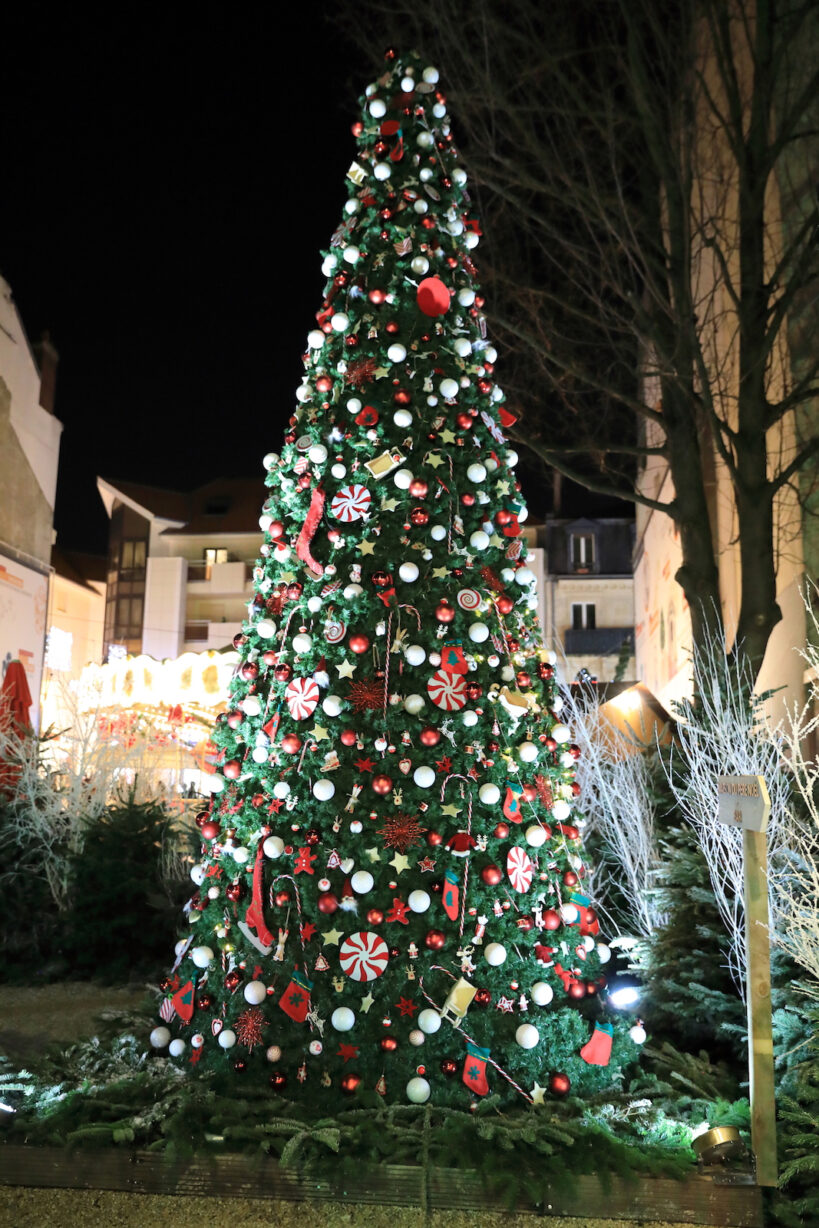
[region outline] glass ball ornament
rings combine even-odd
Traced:
[[[421,645],[413,644],[408,646],[405,652],[405,658],[408,664],[412,666],[420,666],[426,659],[426,651]]]
[[[332,315],[330,323],[333,330],[337,332],[344,332],[347,328],[349,324],[349,318],[345,312],[337,312]]]
[[[282,1051],[279,1045],[270,1045],[266,1051],[266,1060],[271,1063],[279,1062],[282,1056]]]
[[[462,723],[467,727],[472,727],[478,723],[478,714],[472,710],[467,709],[461,712],[461,717]]]
[[[342,254],[343,261],[354,266],[358,261],[360,257],[360,251],[355,245],[349,245],[344,250]]]
[[[413,776],[413,780],[419,788],[430,788],[434,785],[436,778],[435,770],[423,764],[414,770]]]
[[[331,799],[335,793],[335,786],[333,782],[327,778],[323,778],[318,780],[314,783],[312,791],[315,798],[320,801],[325,801]]]
[[[468,357],[472,352],[472,343],[465,337],[457,337],[453,343],[453,348],[458,356],[464,358]]]
[[[547,835],[545,828],[538,824],[534,824],[526,828],[525,834],[525,838],[528,845],[533,848],[539,848],[546,843]]]
[[[413,416],[411,412],[405,409],[397,409],[393,415],[393,421],[395,425],[401,429],[407,429],[413,424]]]
[[[407,696],[403,702],[404,709],[411,715],[418,715],[424,709],[426,702],[423,696],[419,694],[414,693]]]
[[[419,1047],[424,1044],[425,1038],[424,1034],[420,1029],[416,1028],[409,1033],[408,1039],[410,1044],[414,1047]]]
[[[380,119],[383,118],[387,110],[386,103],[381,98],[374,98],[369,104],[368,109],[371,116],[376,119]]]
[[[505,961],[507,957],[507,952],[505,946],[500,943],[495,942],[487,945],[484,951],[484,957],[489,965],[494,967],[502,965]]]
[[[485,481],[487,474],[485,466],[478,462],[474,462],[467,467],[467,478],[474,484],[479,484]]]
[[[533,762],[537,759],[538,753],[538,745],[530,741],[526,741],[518,745],[517,751],[518,756],[522,762],[528,763]]]
[[[441,1026],[441,1018],[439,1013],[435,1010],[431,1008],[425,1008],[419,1013],[417,1021],[419,1028],[424,1035],[432,1035],[438,1032]]]
[[[171,1034],[168,1028],[163,1026],[157,1026],[151,1032],[149,1038],[150,1043],[154,1048],[161,1049],[167,1047],[171,1040]]]
[[[396,487],[403,490],[408,490],[413,478],[412,472],[405,468],[397,470],[393,476],[393,480]]]
[[[500,867],[494,864],[490,864],[483,867],[480,872],[482,880],[488,885],[493,886],[499,885],[503,877],[503,873]]]
[[[444,540],[447,536],[447,530],[445,526],[441,525],[433,525],[430,531],[431,540],[438,541]]]
[[[267,990],[265,985],[259,980],[254,980],[245,985],[244,990],[244,997],[247,1002],[253,1005],[259,1005],[264,1001],[267,995]]]
[[[540,1037],[537,1029],[534,1025],[526,1023],[519,1026],[516,1031],[515,1036],[516,1042],[520,1047],[528,1050],[534,1048],[539,1042]]]
[[[546,1006],[553,1000],[554,992],[552,988],[548,983],[540,981],[532,985],[530,992],[530,996],[533,1002],[539,1006]]]
[[[169,1053],[171,1057],[181,1057],[184,1053],[186,1049],[186,1042],[180,1038],[172,1039],[169,1046]]]
[[[605,964],[610,961],[612,952],[609,946],[604,943],[598,943],[596,946],[596,950],[597,956],[601,964]]]
[[[571,741],[571,731],[567,725],[558,722],[551,730],[551,736],[558,745],[562,745]]]
[[[548,1086],[550,1091],[554,1094],[560,1096],[566,1095],[569,1091],[571,1086],[571,1082],[568,1076],[562,1072],[555,1072],[549,1076]]]
[[[338,1007],[333,1012],[331,1016],[331,1022],[334,1029],[339,1032],[347,1032],[351,1030],[355,1023],[355,1013],[348,1007]]]
[[[473,622],[468,629],[469,639],[476,643],[483,643],[488,639],[490,634],[489,627],[483,622]]]
[[[492,782],[486,782],[479,788],[478,795],[481,802],[489,806],[496,805],[500,799],[500,791],[497,785]]]
[[[296,653],[301,654],[309,652],[312,647],[312,637],[305,633],[297,633],[293,638],[292,643],[293,649]]]
[[[308,333],[307,340],[309,349],[321,349],[325,341],[325,334],[319,329],[313,329]],[[269,466],[265,465],[266,469]]]
[[[419,568],[414,562],[404,562],[399,566],[398,573],[401,580],[408,583],[411,583],[417,580],[419,575]]]
[[[414,913],[420,914],[425,912],[429,909],[431,902],[431,898],[425,890],[420,889],[416,889],[409,894],[408,903],[410,910]]]
[[[647,1034],[642,1024],[638,1022],[629,1029],[629,1036],[633,1043],[641,1045],[647,1040]]]
[[[391,363],[397,363],[402,362],[406,359],[407,353],[406,348],[401,343],[392,343],[387,350],[387,356]]]
[[[451,378],[444,378],[439,385],[439,390],[442,397],[446,400],[452,400],[457,397],[459,390],[459,385],[457,381]]]
[[[391,165],[387,162],[375,162],[373,169],[373,174],[375,179],[382,182],[388,180],[391,176]]]
[[[322,702],[322,709],[329,717],[333,718],[337,716],[341,713],[343,702],[339,696],[333,695],[328,695]]]
[[[571,925],[578,921],[579,913],[577,907],[572,904],[568,903],[560,906],[558,911],[561,920],[564,924]]]
[[[431,1093],[431,1088],[429,1083],[424,1077],[416,1076],[407,1083],[406,1092],[408,1100],[412,1103],[419,1105],[425,1103],[429,1100]]]
[[[202,945],[193,947],[190,953],[192,961],[196,967],[204,969],[210,965],[214,958],[214,951],[208,946]]]
[[[226,1049],[232,1048],[236,1043],[236,1033],[231,1029],[223,1029],[218,1036],[218,1043],[221,1048]]]
[[[350,882],[353,889],[357,894],[365,894],[372,890],[374,883],[373,875],[369,871],[363,870],[358,870],[352,876]]]
[[[553,819],[557,822],[564,823],[570,817],[571,811],[571,807],[565,799],[558,798],[553,801],[552,810]]]

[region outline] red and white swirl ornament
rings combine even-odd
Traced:
[[[510,849],[507,858],[507,874],[514,889],[519,892],[523,893],[528,891],[533,881],[534,868],[531,859],[522,847],[515,846]]]
[[[319,687],[313,678],[295,678],[290,682],[285,691],[285,697],[291,716],[296,720],[304,720],[311,716],[317,707],[319,699]]]
[[[376,933],[369,931],[362,931],[351,935],[340,945],[339,956],[341,968],[349,978],[362,982],[371,981],[381,976],[386,969],[389,961],[389,952],[386,942]]]
[[[476,590],[471,588],[463,588],[457,594],[457,603],[464,611],[474,611],[479,608],[481,601],[480,593]]]
[[[345,637],[347,628],[345,623],[341,619],[331,618],[325,623],[324,630],[324,636],[328,643],[333,644],[340,643]]]
[[[467,700],[466,683],[463,675],[455,674],[445,670],[438,670],[430,679],[427,685],[428,692],[433,703],[444,711],[456,711],[465,707]]]
[[[362,518],[369,510],[372,498],[371,492],[364,485],[354,483],[341,488],[331,501],[331,514],[344,523],[349,523]]]

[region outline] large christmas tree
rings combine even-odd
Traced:
[[[585,891],[570,730],[560,720],[552,656],[541,647],[535,589],[519,527],[526,513],[503,430],[512,421],[497,383],[472,256],[480,237],[435,69],[388,53],[386,73],[365,92],[344,217],[324,257],[325,297],[308,338],[304,378],[282,451],[264,458],[270,492],[260,523],[265,533],[228,710],[214,735],[222,754],[214,805],[198,817],[203,842],[186,937],[179,942],[152,1042],[194,1071],[221,1068],[268,1081],[286,1096],[332,1109],[361,1084],[392,1100],[466,1105],[491,1091],[507,1103],[599,1088],[615,1078],[645,1035],[605,1010],[607,949]]]

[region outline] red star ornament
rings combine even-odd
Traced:
[[[402,1016],[408,1016],[412,1018],[419,1007],[411,1000],[402,996],[397,1003],[394,1004]]]
[[[356,1059],[358,1056],[359,1050],[357,1046],[350,1044],[341,1043],[337,1056],[341,1057],[346,1065],[347,1060]]]

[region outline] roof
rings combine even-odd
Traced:
[[[91,582],[106,584],[106,560],[104,556],[99,556],[79,551],[64,550],[55,545],[52,549],[51,562],[57,575],[91,591],[96,592]]]
[[[143,509],[151,518],[172,521],[163,531],[163,535],[206,535],[216,533],[259,533],[259,517],[266,493],[262,477],[252,478],[217,478],[189,492],[175,491],[133,482],[99,478],[108,489],[106,493],[120,496]]]

